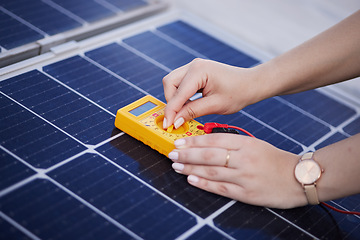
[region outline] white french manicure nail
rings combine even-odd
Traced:
[[[175,171],[180,172],[184,169],[184,165],[180,163],[174,163],[173,162],[172,167]]]
[[[179,139],[175,141],[174,144],[176,148],[182,148],[185,144],[186,143],[185,139]]]
[[[188,181],[191,183],[196,183],[200,180],[199,179],[198,177],[193,175],[189,175],[188,177]]]
[[[167,127],[167,120],[165,117],[163,120],[163,129],[166,129]]]
[[[169,153],[168,157],[172,160],[178,160],[179,156],[179,153],[175,151],[173,151]]]
[[[174,124],[175,129],[178,129],[184,122],[184,118],[180,117],[182,118],[177,119]]]

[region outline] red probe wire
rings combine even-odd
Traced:
[[[222,124],[211,122],[207,123],[206,122],[204,126],[198,126],[197,128],[204,131],[204,132],[208,134],[212,132],[214,128],[220,128],[229,129],[229,128],[238,130],[245,133],[246,134],[250,136],[255,138],[256,137],[249,132],[244,129],[243,129],[239,127],[234,126],[230,126],[226,124]]]
[[[234,126],[230,126],[226,124],[222,124],[211,122],[209,123],[205,123],[205,125],[204,126],[200,126],[196,127],[200,130],[203,130],[206,134],[212,133],[213,129],[216,128],[231,129],[235,129],[240,131],[246,134],[251,137],[256,138],[254,135],[242,128]],[[330,205],[326,203],[323,202],[319,203],[337,212],[345,214],[351,214],[360,216],[360,212],[352,211],[347,211],[341,210]]]
[[[351,214],[360,216],[360,212],[353,211],[349,211],[341,210],[330,205],[324,202],[321,202],[321,204],[337,212],[345,214]]]

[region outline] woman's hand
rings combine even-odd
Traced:
[[[175,128],[181,126],[184,122],[194,118],[209,114],[230,114],[238,111],[249,104],[256,102],[264,98],[261,93],[263,88],[259,86],[255,77],[256,72],[251,69],[240,68],[208,60],[196,59],[189,63],[175,70],[164,77],[163,82],[165,95],[167,102],[165,113],[164,127],[165,129],[174,123]],[[188,101],[196,92],[202,92],[203,97],[192,102]]]
[[[307,201],[302,187],[296,180],[294,176],[294,169],[299,160],[299,156],[279,149],[261,140],[241,135],[227,134],[219,133],[192,137],[181,139],[175,142],[176,149],[169,154],[169,158],[174,161],[173,166],[174,170],[182,174],[188,175],[188,182],[193,185],[204,190],[225,196],[248,204],[278,208],[291,208],[306,205]]]

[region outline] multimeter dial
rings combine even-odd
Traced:
[[[204,134],[203,131],[199,131],[197,128],[198,123],[192,120],[185,122],[185,123],[177,129],[174,129],[170,132],[163,128],[164,110],[161,110],[151,115],[140,121],[144,124],[144,125],[153,129],[159,133],[173,140],[190,136],[195,135],[200,135]]]

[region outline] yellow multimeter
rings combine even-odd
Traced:
[[[115,126],[126,133],[148,145],[166,156],[175,148],[174,143],[176,139],[182,138],[190,136],[203,135],[206,133],[202,130],[198,130],[197,126],[204,126],[195,120],[190,120],[177,129],[163,129],[164,109],[166,104],[155,98],[152,96],[148,95],[118,110],[115,121]]]

